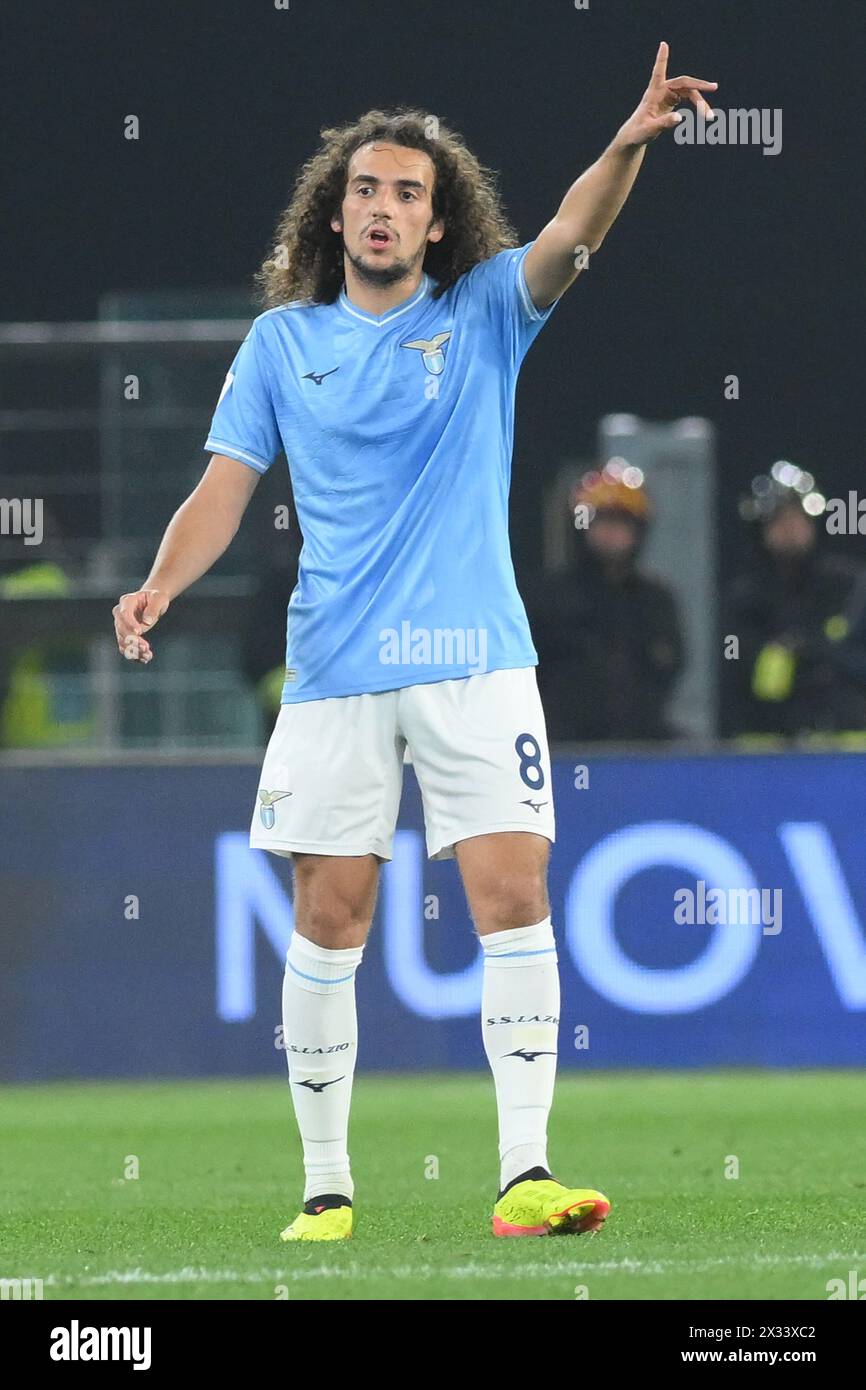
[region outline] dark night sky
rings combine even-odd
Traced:
[[[476,0],[292,0],[286,12],[264,0],[10,4],[6,15],[3,260],[9,274],[1,311],[5,319],[90,318],[103,290],[243,285],[262,257],[299,165],[315,147],[319,127],[351,118],[374,105],[414,104],[455,124],[484,163],[500,171],[506,205],[523,241],[538,233],[572,180],[597,156],[642,95],[659,39],[672,45],[671,75],[687,72],[719,80],[718,107],[782,107],[784,145],[775,158],[754,147],[685,148],[664,137],[651,148],[632,198],[589,271],[570,292],[526,360],[519,393],[514,500],[515,520],[533,506],[537,480],[564,454],[591,450],[600,414],[625,409],[654,418],[706,413],[720,426],[723,504],[731,511],[738,487],[775,457],[787,455],[814,471],[828,495],[861,485],[863,160],[866,0],[594,0],[583,13],[568,0],[503,3]],[[143,134],[137,144],[123,140],[123,117],[138,114]],[[723,377],[735,371],[741,379],[740,401],[723,400]]]

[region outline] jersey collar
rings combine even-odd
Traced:
[[[348,298],[344,281],[338,300],[340,309],[355,318],[377,327],[384,326],[412,311],[430,292],[431,278],[423,271],[419,288],[411,298],[380,315],[376,315],[360,309]]]

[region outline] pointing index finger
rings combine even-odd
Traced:
[[[652,82],[664,82],[666,79],[667,62],[669,54],[669,45],[663,40],[659,46],[653,70],[652,77]]]

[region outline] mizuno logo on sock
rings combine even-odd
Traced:
[[[513,1056],[514,1057],[519,1057],[528,1062],[534,1062],[538,1056],[545,1055],[551,1055],[556,1056],[556,1052],[552,1051],[528,1051],[521,1048],[509,1054],[503,1054],[503,1057]]]
[[[316,1082],[310,1079],[306,1079],[296,1084],[306,1087],[317,1094],[321,1093],[326,1087],[336,1083],[338,1081],[345,1079],[344,1076],[331,1081],[321,1082]]]

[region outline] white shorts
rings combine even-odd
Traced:
[[[554,841],[555,829],[549,750],[534,666],[492,672],[387,691],[282,705],[266,751],[249,844],[280,854],[305,853],[342,856],[374,855],[390,860],[401,794],[404,756],[411,757],[422,795],[428,856],[433,859],[452,858],[457,840],[497,831],[530,831]]]

